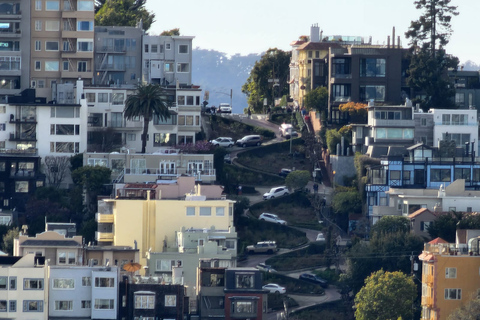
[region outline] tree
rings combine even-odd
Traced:
[[[349,122],[358,123],[367,123],[367,104],[362,103],[348,102],[348,103],[339,105],[339,110],[342,112],[348,112],[349,116]]]
[[[20,233],[19,229],[20,228],[16,227],[11,229],[3,236],[3,239],[2,250],[10,255],[13,255],[13,249],[14,239],[18,238]]]
[[[409,220],[405,217],[401,216],[384,216],[377,222],[373,226],[371,230],[372,233],[386,234],[391,233],[400,232],[405,233],[409,232],[410,228],[410,224]]]
[[[159,35],[164,36],[180,36],[180,30],[179,28],[175,28],[173,29],[164,31]]]
[[[44,161],[46,168],[45,173],[48,184],[56,188],[58,188],[65,178],[69,170],[70,166],[70,158],[66,156],[57,156],[59,157],[51,156],[46,156]]]
[[[97,203],[96,200],[98,195],[105,193],[104,186],[111,182],[111,170],[108,168],[100,166],[85,166],[77,169],[72,172],[72,179],[76,186],[77,190],[77,194],[83,190],[85,190],[85,197],[84,201],[86,205],[85,209],[87,214],[92,214],[96,211],[96,207]]]
[[[306,170],[296,170],[298,171],[293,171],[288,174],[285,180],[285,183],[288,188],[294,190],[300,190],[304,189],[310,179],[310,172]]]
[[[73,171],[83,166],[83,153],[80,153],[75,155],[70,158],[71,171]]]
[[[272,100],[273,96],[278,97],[289,94],[289,87],[287,81],[290,72],[289,67],[291,55],[291,52],[286,52],[276,48],[268,50],[258,62],[257,60],[251,71],[246,83],[242,87],[242,92],[247,95],[249,108],[255,113],[262,113],[264,107],[263,102],[264,98],[267,98],[269,106],[273,106]],[[269,82],[269,79],[278,79],[278,86],[273,86],[274,82]]]
[[[157,84],[138,84],[135,94],[128,96],[125,102],[124,117],[128,120],[132,120],[137,117],[143,117],[144,124],[143,133],[141,137],[142,141],[142,149],[141,153],[145,153],[149,123],[156,115],[162,121],[170,118],[170,114],[166,100],[166,94],[162,88]]]
[[[478,295],[474,295],[473,299],[462,306],[454,310],[453,313],[448,316],[448,320],[477,320],[479,319],[480,311],[480,298]]]
[[[336,192],[332,200],[332,208],[336,214],[343,213],[360,213],[362,209],[362,202],[359,194],[357,190],[351,189],[347,189],[346,191],[340,192]]]
[[[327,88],[323,87],[317,87],[306,94],[304,98],[304,105],[307,110],[316,110],[319,112],[326,112],[328,107],[328,92]]]
[[[412,278],[401,272],[386,272],[381,270],[374,273],[365,280],[365,286],[359,291],[355,297],[355,308],[356,306],[355,316],[357,320],[387,320],[408,319],[413,318],[413,314],[412,305],[415,300],[417,295],[416,286]]]
[[[458,16],[457,7],[450,5],[451,0],[418,0],[414,2],[416,9],[422,10],[423,12],[419,19],[411,22],[410,28],[405,34],[410,41],[412,56],[408,72],[407,84],[418,91],[422,91],[426,94],[426,98],[420,101],[422,104],[422,108],[427,109],[432,107],[439,108],[449,108],[453,106],[452,98],[455,92],[454,88],[450,84],[447,80],[447,74],[448,68],[452,68],[456,70],[459,62],[458,58],[447,55],[444,48],[448,43],[452,33],[451,22],[452,16]]]
[[[454,243],[456,234],[457,225],[462,218],[461,213],[452,212],[448,214],[442,215],[435,220],[430,225],[427,230],[432,239],[439,237],[445,240],[450,243]]]
[[[145,7],[146,0],[96,0],[95,6],[96,4],[95,24],[98,26],[128,26],[135,27],[140,21],[142,22],[143,30],[148,31],[155,20],[155,13],[148,11]]]

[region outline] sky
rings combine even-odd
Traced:
[[[404,35],[410,25],[411,21],[419,18],[422,12],[416,9],[413,0],[304,0],[297,1],[277,0],[244,0],[240,1],[222,0],[191,0],[173,1],[147,0],[146,8],[156,14],[156,21],[149,30],[150,35],[159,35],[162,31],[179,28],[181,36],[194,36],[193,44],[194,48],[211,49],[231,55],[237,54],[246,55],[253,53],[260,53],[274,47],[284,50],[291,50],[290,43],[303,35],[310,35],[310,27],[317,23],[324,35],[362,36],[367,40],[372,37],[372,44],[386,44],[388,36],[392,36],[392,30],[395,26],[395,38],[401,36],[401,44],[404,48],[408,47],[408,41]],[[457,7],[460,14],[452,19],[453,33],[447,46],[447,53],[457,56],[462,64],[470,59],[480,65],[480,41],[475,27],[479,18],[480,0],[452,0],[450,4]]]

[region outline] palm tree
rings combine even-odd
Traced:
[[[146,144],[149,124],[155,115],[159,117],[162,121],[171,117],[166,99],[166,92],[157,84],[138,84],[135,94],[128,96],[125,102],[124,114],[124,118],[128,120],[132,120],[137,117],[143,117],[144,124],[142,138],[142,149],[141,153],[145,153],[146,149]]]

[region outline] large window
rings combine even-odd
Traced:
[[[449,169],[431,169],[431,182],[450,182],[451,180],[451,170]]]
[[[464,143],[470,142],[470,134],[450,133],[443,133],[442,136],[442,140],[453,141],[455,141],[457,147],[462,147],[466,144]]]
[[[28,279],[24,279],[24,290],[43,290],[44,286],[44,280],[42,279],[30,279],[26,278]]]
[[[174,64],[172,63],[165,63],[164,66],[164,71],[167,72],[174,72]]]
[[[155,307],[155,296],[153,295],[139,295],[135,294],[135,309],[154,309]]]
[[[82,277],[82,286],[91,286],[91,277]]]
[[[178,63],[177,66],[177,72],[179,72],[184,73],[189,72],[189,64],[187,63]]]
[[[360,76],[363,77],[385,77],[386,61],[385,59],[369,58],[365,58],[360,60]]]
[[[457,276],[457,269],[455,268],[447,268],[449,267],[445,268],[445,278],[456,278]]]
[[[88,52],[92,52],[93,50],[93,41],[89,40],[78,40],[77,45],[77,51]]]
[[[23,303],[23,312],[43,312],[43,301],[39,300],[24,300]]]
[[[253,273],[243,274],[239,273],[241,274],[236,274],[235,281],[235,286],[237,289],[241,288],[246,289],[250,289],[254,288],[254,275]]]
[[[115,279],[113,278],[95,277],[95,287],[115,287]]]
[[[77,21],[77,31],[93,31],[94,24],[93,21]]]
[[[350,59],[340,58],[335,58],[337,59],[333,59],[332,74],[333,77],[341,78],[343,77],[344,78],[351,75],[350,63]]]
[[[77,142],[51,142],[50,145],[50,152],[63,153],[78,153],[79,151],[79,143]]]
[[[455,168],[454,173],[454,180],[461,179],[465,179],[466,183],[470,181],[471,169],[469,168]]]
[[[154,143],[153,141],[154,146],[158,147],[159,146],[164,146],[173,145],[177,142],[175,140],[176,136],[175,134],[165,133],[154,133]]]
[[[45,31],[59,31],[60,29],[60,22],[58,21],[52,20],[48,20],[50,21],[45,21]]]
[[[165,307],[175,307],[176,305],[176,295],[165,295]]]
[[[59,2],[58,0],[48,0],[46,1],[46,5],[45,7],[47,11],[59,11],[60,7]]]
[[[55,124],[57,125],[53,124],[51,126],[51,134],[54,135],[79,135],[79,129],[80,129],[79,125]]]
[[[77,1],[77,11],[94,11],[94,1],[90,0],[84,1],[86,0],[81,0]]]
[[[65,301],[55,301],[55,310],[58,311],[66,311],[73,310],[73,301],[69,300]]]
[[[177,117],[176,115],[172,115],[168,118],[167,119],[163,118],[158,117],[160,116],[154,115],[154,125],[176,125],[177,123]]]
[[[188,54],[188,45],[179,45],[179,53],[182,54]]]
[[[7,290],[7,287],[8,277],[0,277],[0,290]]]
[[[369,101],[373,99],[375,101],[381,102],[385,101],[385,86],[380,86],[368,85],[366,86],[360,86],[360,100],[363,101]]]
[[[95,299],[94,309],[101,310],[110,309],[114,309],[114,300],[112,299]]]
[[[240,313],[244,313],[251,314],[256,312],[256,301],[233,301],[232,304],[232,313],[235,314]]]
[[[336,84],[332,86],[332,96],[335,102],[345,102],[349,101],[351,93],[351,88],[350,84]]]
[[[399,111],[375,111],[374,116],[375,119],[394,120],[401,120],[401,112]]]
[[[461,289],[451,289],[447,288],[446,290],[445,288],[445,299],[448,300],[461,300],[462,296],[461,295]]]
[[[212,207],[200,207],[200,216],[211,216]]]
[[[74,289],[74,279],[53,279],[53,288],[56,289]]]
[[[59,61],[45,61],[45,71],[59,71]]]

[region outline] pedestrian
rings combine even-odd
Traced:
[[[249,107],[248,109],[248,113],[247,111],[248,115],[249,120],[251,117],[251,111]]]

